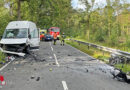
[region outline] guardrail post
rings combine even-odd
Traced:
[[[103,50],[103,57],[105,53],[104,52]]]
[[[89,44],[88,46],[88,51],[89,49]]]
[[[127,73],[127,58],[125,56],[125,60],[126,70]]]
[[[78,42],[79,44],[80,47],[80,42]]]

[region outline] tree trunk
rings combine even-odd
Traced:
[[[12,4],[11,6],[10,4],[10,16],[13,16]]]
[[[87,31],[88,40],[90,40],[90,24],[89,26],[90,22],[90,14],[89,12],[88,19],[88,33]]]
[[[21,20],[21,11],[20,13],[21,9],[21,0],[18,0],[17,3],[18,6],[17,15],[18,18],[17,19],[18,21]]]

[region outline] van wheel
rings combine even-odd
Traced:
[[[26,51],[27,54],[30,54],[30,46],[27,46]]]

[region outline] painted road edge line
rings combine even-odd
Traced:
[[[57,59],[56,54],[53,54],[55,59],[55,61],[58,67],[60,66]]]
[[[13,60],[12,60],[0,68],[0,72],[1,71],[9,65]]]
[[[62,83],[64,90],[68,90],[68,88],[66,82],[67,81],[62,81]]]

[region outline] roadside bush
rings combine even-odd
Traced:
[[[0,63],[4,63],[5,61],[5,54],[0,51]]]
[[[96,41],[102,42],[105,41],[104,34],[102,30],[97,30],[97,31],[94,36],[95,36],[94,39]],[[93,37],[93,36],[92,35],[92,37]]]
[[[126,42],[126,46],[129,50],[130,46],[130,39],[127,39]]]

